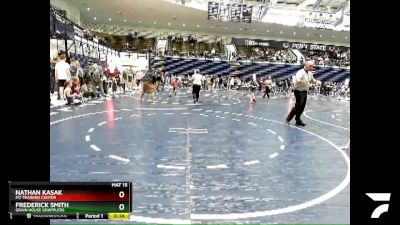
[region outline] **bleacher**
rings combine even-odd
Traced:
[[[164,62],[164,68],[166,72],[174,74],[192,74],[194,69],[199,69],[203,75],[207,75],[228,76],[230,71],[233,71],[228,61],[218,61],[194,59],[176,58],[167,57]],[[244,80],[251,78],[252,74],[257,74],[257,78],[265,78],[269,76],[276,80],[283,80],[291,77],[296,74],[297,71],[302,68],[302,65],[267,63],[239,63],[239,66],[234,70],[239,72],[236,74]],[[331,67],[323,67],[315,66],[315,78],[324,82],[341,82],[350,77],[350,70],[348,69]]]
[[[174,56],[178,55],[182,57],[177,58],[168,56],[162,59],[152,56],[150,60],[152,65],[157,68],[163,68],[166,72],[174,74],[192,74],[194,69],[200,69],[201,73],[205,75],[227,76],[234,74],[244,79],[250,78],[255,73],[259,79],[269,76],[276,80],[283,80],[291,77],[303,66],[286,63],[281,63],[280,59],[276,59],[275,53],[278,53],[277,49],[270,48],[258,47],[258,50],[265,54],[260,54],[254,51],[254,47],[236,46],[239,58],[252,59],[252,62],[242,62],[238,61],[238,65],[234,69],[230,62],[223,60],[204,60],[204,58],[194,58],[193,56],[205,56],[209,58],[213,47],[217,56],[223,52],[223,45],[221,44],[197,41],[179,40],[170,41],[169,47],[170,53],[172,50]],[[127,51],[125,44],[128,43],[133,51],[138,52],[149,52],[150,49],[155,49],[155,38],[147,38],[110,35],[97,33],[96,36],[103,38],[117,51]],[[316,65],[316,73],[315,78],[324,82],[341,82],[350,77],[350,69],[331,67],[325,67]],[[99,63],[98,59],[71,53],[71,57],[79,61],[84,71],[88,68],[89,61],[93,61]],[[270,62],[258,62],[262,60],[267,60]],[[191,58],[184,58],[191,55]]]
[[[230,66],[227,61],[218,61],[208,60],[192,59],[176,58],[166,57],[164,63],[164,68],[165,72],[171,73],[175,75],[181,74],[186,75],[193,74],[194,69],[200,69],[200,73],[204,75],[210,75],[225,76],[229,75],[229,70]]]
[[[251,55],[251,51],[250,53],[248,47],[244,46],[236,46],[236,47],[238,54],[238,58],[240,59],[244,59],[249,58],[247,57]]]
[[[156,40],[155,38],[132,37],[130,37],[126,36],[128,35],[113,35],[102,33],[95,32],[95,35],[99,37],[104,39],[108,44],[109,42],[110,47],[118,51],[125,51],[130,50],[135,52],[144,53],[149,52],[150,49],[154,49]]]
[[[297,6],[304,2],[306,0],[279,0],[275,2],[277,3],[276,4],[292,5]]]
[[[302,68],[302,65],[283,64],[263,63],[240,63],[239,69],[239,76],[245,79],[250,78],[254,73],[257,74],[257,78],[265,78],[270,75],[273,79],[279,80],[283,80],[291,77],[296,74],[297,71]],[[342,82],[346,79],[350,77],[350,71],[349,69],[329,67],[321,67],[315,66],[315,78],[324,82],[330,81],[333,82]]]
[[[219,45],[206,42],[185,42],[187,41],[182,42],[170,41],[169,44],[170,48],[169,49],[170,55],[187,56],[196,57],[204,56],[201,54],[206,53],[205,56],[212,57],[209,55],[214,46],[215,52],[215,54],[219,56],[220,54],[224,52],[223,47],[223,45]]]
[[[88,70],[89,66],[89,62],[94,62],[100,65],[102,65],[106,62],[102,61],[101,61],[97,58],[95,58],[78,54],[73,53],[69,53],[71,58],[76,60],[79,61],[80,65],[84,72],[86,72]]]
[[[316,7],[317,6],[319,10],[324,11],[324,10],[328,12],[336,12],[346,6],[347,3],[348,5],[348,0],[320,0],[322,1],[317,1]]]
[[[285,79],[291,76],[291,74],[296,73],[299,67],[283,64],[260,63],[241,63],[239,67],[239,76],[242,77],[246,79],[251,77],[253,73],[257,74],[258,79],[259,78],[266,78],[267,76],[271,76],[273,80],[274,79]]]

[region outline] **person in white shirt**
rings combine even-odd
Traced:
[[[256,87],[260,86],[259,85],[256,78],[256,74],[253,74],[252,79],[250,85],[251,83],[251,95],[252,101],[251,99],[251,104],[255,104],[256,102],[255,93]]]
[[[199,94],[202,82],[204,79],[202,75],[200,74],[198,69],[197,70],[195,69],[192,77],[193,89],[192,93],[194,102],[195,103],[197,102],[199,98]]]
[[[227,83],[228,81],[227,87],[227,91],[231,90],[234,85],[234,77],[229,77]]]
[[[307,124],[304,124],[300,118],[304,110],[306,103],[308,90],[309,92],[310,83],[315,83],[316,81],[313,76],[313,75],[312,71],[314,66],[314,62],[312,61],[307,61],[305,64],[304,68],[300,69],[293,78],[295,79],[293,80],[294,86],[294,93],[296,100],[295,106],[292,109],[289,114],[286,118],[286,123],[289,123],[295,115],[296,124],[294,125],[299,126],[304,126]]]
[[[70,70],[70,66],[67,62],[66,64],[66,56],[65,54],[61,54],[58,62],[56,63],[55,68],[55,81],[58,82],[59,92],[59,100],[65,98],[64,93],[64,86],[67,79],[68,81],[71,77]]]

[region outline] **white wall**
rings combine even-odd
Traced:
[[[304,58],[303,54],[297,49],[290,49],[296,57],[297,58],[297,62],[295,63],[302,63],[301,59]]]
[[[75,50],[75,43],[71,40],[67,40],[67,44],[69,48],[69,53],[74,53],[87,56],[94,58],[98,58],[99,53],[97,47],[97,43],[90,41],[83,40],[83,49],[79,42],[81,38],[75,35],[75,39],[79,41],[76,42],[76,53]],[[111,50],[106,47],[99,45],[100,56],[100,60],[105,61],[107,60],[108,63],[111,63],[119,68],[121,67],[121,61],[119,57],[114,50]],[[50,57],[52,58],[57,55],[59,51],[65,51],[65,42],[62,38],[57,41],[57,39],[50,39]],[[90,52],[89,50],[88,43],[90,47]]]
[[[57,48],[57,44],[55,39],[50,39],[50,57],[52,58],[58,54]]]
[[[165,39],[161,39],[157,40],[157,45],[156,50],[165,50],[167,47],[168,41]]]
[[[236,49],[234,45],[232,44],[228,44],[226,45],[225,46],[225,51],[227,52],[225,52],[228,57],[228,60],[231,60],[232,58],[233,53],[235,53],[237,55]]]
[[[121,57],[119,60],[121,66],[128,66],[132,67],[132,70],[135,71],[144,70],[148,70],[148,66],[149,62],[148,58],[146,58],[145,54],[141,54],[133,53],[128,54],[127,52],[121,52]]]
[[[57,55],[59,51],[65,51],[65,41],[59,39],[57,42],[57,39],[50,39],[50,57],[53,57]],[[73,42],[72,40],[68,40],[67,43],[68,47],[72,45],[70,44],[73,44]],[[71,47],[70,50],[72,52],[74,52],[74,47]]]

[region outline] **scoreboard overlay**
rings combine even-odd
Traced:
[[[9,208],[10,220],[14,217],[38,218],[59,219],[129,219],[130,212],[132,212],[132,186],[131,182],[9,182]]]

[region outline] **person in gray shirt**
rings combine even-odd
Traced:
[[[307,124],[304,124],[300,118],[304,110],[306,103],[307,99],[307,95],[311,83],[315,83],[316,80],[314,79],[312,71],[314,66],[314,62],[312,61],[307,61],[304,66],[304,68],[300,69],[296,74],[293,79],[294,89],[294,93],[296,100],[295,106],[292,109],[286,118],[286,123],[289,123],[293,118],[295,116],[296,123],[294,124],[297,126],[304,126]]]

